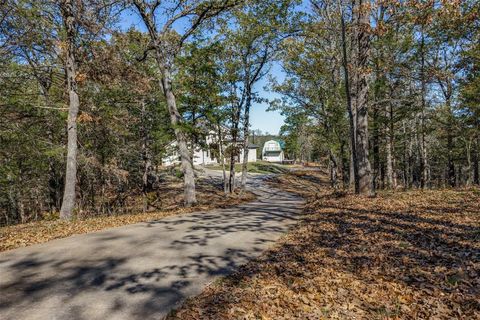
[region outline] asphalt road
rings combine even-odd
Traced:
[[[217,277],[226,275],[266,249],[295,223],[301,211],[303,201],[294,195],[268,188],[258,176],[250,180],[249,188],[259,196],[256,201],[234,207],[167,218],[153,222],[136,224],[83,235],[79,235],[0,253],[0,320],[36,319],[103,319],[161,319],[173,308],[177,307],[186,298],[200,293],[205,286]]]

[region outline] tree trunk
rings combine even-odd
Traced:
[[[368,142],[368,121],[367,108],[364,104],[359,110],[357,117],[357,154],[358,164],[359,188],[358,193],[363,194],[367,193],[373,195],[374,193],[370,162],[368,158],[369,157]]]
[[[421,85],[421,106],[420,119],[421,149],[420,155],[421,159],[420,168],[420,185],[423,190],[428,183],[428,162],[426,142],[425,131],[425,123],[426,101],[426,89],[425,66],[425,52],[424,48],[425,42],[424,36],[423,25],[422,24],[421,35],[421,44],[420,48],[421,52],[421,67],[420,71]]]
[[[244,191],[246,187],[248,167],[248,156],[249,150],[248,146],[249,134],[249,128],[250,124],[249,120],[249,116],[251,104],[251,99],[249,95],[246,102],[244,115],[243,142],[243,156],[242,169],[241,186],[241,190]]]
[[[338,168],[337,159],[332,151],[333,150],[329,150],[329,161],[330,173],[330,177],[331,187],[335,189],[336,191],[338,188]]]
[[[376,104],[373,109],[373,147],[373,177],[372,182],[373,180],[374,189],[378,189],[379,187],[380,164],[380,140],[379,125],[380,127],[379,120],[379,108]]]
[[[235,150],[236,146],[234,144],[230,158],[230,163],[229,178],[229,182],[228,184],[229,188],[229,192],[232,193],[235,191],[235,165],[236,161],[235,160],[236,154]]]
[[[233,115],[232,124],[233,125],[232,130],[232,147],[230,159],[230,167],[229,186],[229,190],[232,194],[235,190],[236,185],[235,180],[235,158],[238,154],[237,150],[238,136],[239,126],[241,111],[241,106],[236,105]]]
[[[421,122],[421,162],[422,160],[421,167],[421,185],[422,189],[426,187],[428,187],[429,181],[428,157],[428,153],[426,140],[425,127],[425,112],[422,111]]]
[[[448,152],[447,161],[448,161],[447,165],[448,183],[450,187],[455,187],[456,185],[456,179],[455,166],[453,158],[453,147],[454,149],[453,142],[453,137],[450,130],[448,131],[447,140],[447,148]]]
[[[407,155],[408,167],[407,165],[408,171],[408,175],[409,187],[413,187],[415,179],[414,178],[414,163],[413,148],[413,144],[414,142],[412,137],[412,133],[410,130],[409,135],[408,146],[407,151]]]
[[[338,4],[341,11],[340,14],[341,23],[342,53],[342,64],[344,72],[345,90],[347,102],[347,110],[349,118],[350,136],[350,185],[354,185],[355,192],[358,192],[359,188],[358,181],[358,168],[356,146],[356,113],[352,106],[352,100],[350,86],[350,82],[348,64],[347,48],[346,37],[346,28],[344,14],[342,7],[342,5],[339,0]]]
[[[477,185],[480,185],[480,170],[479,166],[480,142],[480,137],[479,135],[475,144],[475,149],[473,152],[473,160],[472,158],[473,166],[473,183]]]
[[[466,157],[467,161],[466,178],[465,184],[468,186],[470,186],[471,185],[473,180],[472,163],[472,147],[473,143],[472,138],[468,138],[470,139],[466,140]]]
[[[187,141],[187,137],[180,127],[182,120],[177,108],[175,96],[172,89],[170,70],[165,66],[162,71],[162,87],[166,100],[172,126],[173,126],[179,151],[181,158],[181,164],[184,177],[184,203],[186,207],[193,206],[197,202],[196,198],[194,168],[188,147]]]
[[[193,163],[188,149],[187,138],[186,134],[182,131],[181,126],[183,120],[178,110],[176,103],[176,99],[172,88],[171,69],[169,63],[172,63],[174,53],[170,51],[175,48],[166,48],[159,38],[155,24],[155,18],[153,14],[146,11],[146,4],[142,1],[133,1],[133,2],[148,30],[155,53],[155,58],[161,74],[160,84],[166,101],[171,123],[176,137],[177,144],[181,158],[182,169],[184,176],[184,203],[186,207],[196,204],[195,180]]]
[[[386,158],[387,188],[392,189],[396,189],[394,176],[393,143],[394,143],[393,130],[392,108],[390,104],[387,107],[387,119],[388,119],[386,127]]]
[[[393,170],[392,151],[391,143],[388,138],[387,136],[387,143],[386,148],[387,154],[386,159],[387,164],[386,168],[387,174],[387,188],[390,189],[394,189],[393,176]]]
[[[143,208],[143,212],[147,212],[149,206],[148,201],[149,183],[148,178],[149,178],[152,166],[150,153],[149,146],[149,132],[146,121],[147,121],[146,117],[146,105],[144,101],[141,101],[141,113],[142,125],[141,129],[142,141],[142,155],[144,167],[142,181]]]
[[[342,176],[343,188],[346,188],[348,185],[348,173],[347,175],[348,169],[348,164],[347,166],[348,161],[345,155],[345,144],[346,144],[344,140],[340,141],[340,153],[342,169]]]
[[[77,117],[79,110],[79,97],[77,92],[76,73],[75,48],[75,44],[76,26],[73,8],[73,0],[64,0],[61,4],[62,13],[64,26],[66,30],[67,38],[66,66],[65,66],[67,81],[67,89],[69,96],[69,108],[67,126],[68,135],[65,185],[62,204],[60,212],[60,218],[65,219],[71,219],[73,210],[75,205],[77,169]]]
[[[20,222],[19,217],[17,203],[16,196],[17,198],[17,193],[14,187],[13,188],[13,183],[10,183],[10,187],[11,186],[8,190],[9,210],[6,210],[11,214],[6,214],[6,225],[10,224],[9,223],[9,219],[8,218],[9,216],[13,217],[15,223],[16,222]],[[9,178],[11,177],[7,176],[7,181],[12,182],[14,182]]]
[[[407,136],[406,125],[405,121],[406,120],[402,121],[403,137],[404,135],[403,142],[403,184],[405,189],[409,189],[409,182],[408,178],[409,176],[408,171],[409,173],[408,162],[408,155]]]
[[[349,147],[350,147],[349,166],[349,184],[350,188],[356,190],[356,181],[357,181],[356,177],[355,168],[356,164],[356,160],[354,159],[355,155],[355,148],[351,146],[353,145],[350,142]]]
[[[243,153],[242,170],[241,185],[241,189],[243,192],[246,188],[247,177],[248,171],[248,157],[249,153],[248,142],[248,135],[246,139],[244,137],[243,148]]]
[[[225,161],[225,157],[223,147],[223,141],[222,132],[220,124],[218,124],[218,140],[219,148],[218,146],[219,151],[219,155],[221,163],[222,168],[223,180],[223,185],[224,193],[228,193],[228,183],[226,174]]]
[[[369,157],[368,134],[368,108],[367,104],[368,88],[368,70],[369,48],[370,43],[369,34],[370,23],[368,14],[363,0],[355,1],[357,5],[355,17],[355,42],[356,46],[354,63],[355,69],[352,86],[352,95],[353,109],[356,110],[356,142],[355,146],[358,165],[358,188],[357,193],[374,195],[374,189],[371,168]]]

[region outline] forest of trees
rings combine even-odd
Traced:
[[[229,149],[222,151],[222,142],[214,151],[232,169],[224,182],[226,191],[234,192],[235,186],[245,188],[247,159],[243,159],[242,179],[236,179],[233,165],[241,148],[247,148],[250,134],[250,110],[259,103],[270,102],[270,109],[280,111],[286,119],[281,131],[289,155],[299,162],[312,161],[328,164],[332,186],[336,188],[352,188],[356,193],[374,194],[376,189],[457,187],[479,184],[480,138],[480,40],[479,5],[477,0],[427,0],[423,1],[383,0],[174,0],[4,0],[0,5],[0,224],[20,223],[38,219],[47,211],[69,220],[79,209],[92,215],[118,213],[127,209],[128,198],[145,195],[163,182],[158,172],[168,144],[175,139],[180,154],[185,206],[196,203],[195,174],[191,157],[192,142],[199,144],[207,132],[219,132],[219,142],[226,138],[222,128],[228,128]],[[259,95],[259,84],[268,81],[268,89],[283,97],[269,102]],[[141,28],[129,27],[122,21],[127,13],[137,18]],[[270,71],[273,64],[280,66],[285,77],[275,78]]]
[[[479,183],[480,131],[480,86],[479,77],[480,59],[479,5],[478,1],[338,1],[317,1],[311,0],[311,13],[302,28],[301,35],[287,40],[279,56],[286,75],[283,81],[272,80],[272,89],[284,97],[272,103],[272,109],[280,110],[287,117],[282,132],[286,139],[289,153],[303,160],[328,162],[332,186],[353,187],[357,192],[374,194],[377,188],[437,188],[466,186]]]

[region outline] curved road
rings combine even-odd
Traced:
[[[153,222],[136,224],[83,235],[78,235],[41,244],[0,253],[0,319],[72,319],[160,319],[187,297],[200,293],[205,286],[217,277],[225,275],[266,249],[295,223],[304,202],[296,196],[266,187],[262,182],[262,177],[256,176],[250,179],[249,188],[259,196],[256,201],[230,208],[170,217]]]

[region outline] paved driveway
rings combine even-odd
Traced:
[[[303,204],[302,200],[293,195],[266,187],[258,176],[250,180],[250,189],[260,195],[257,201],[235,207],[166,218],[153,222],[136,224],[83,235],[79,235],[2,253],[0,257],[0,319],[106,319],[160,319],[187,297],[200,293],[205,285],[217,277],[225,275],[259,254],[269,246],[294,224]]]

